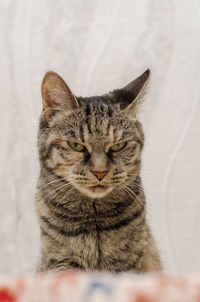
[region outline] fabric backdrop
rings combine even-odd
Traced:
[[[38,121],[41,108],[40,86],[43,75],[48,70],[55,70],[65,79],[75,94],[84,96],[97,95],[125,85],[149,67],[152,71],[151,84],[140,115],[143,122],[146,136],[146,143],[143,155],[142,176],[148,203],[148,219],[158,243],[166,272],[190,272],[200,270],[200,112],[200,2],[196,0],[142,0],[83,0],[31,0],[1,0],[0,5],[0,129],[1,133],[0,168],[0,273],[14,273],[34,271],[39,257],[39,229],[33,202],[39,168],[36,145]]]

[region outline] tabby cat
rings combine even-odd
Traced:
[[[75,96],[61,77],[54,72],[47,72],[42,83],[42,90],[43,110],[40,120],[38,139],[39,158],[41,167],[35,203],[41,230],[41,261],[38,271],[44,271],[51,270],[56,271],[76,268],[91,271],[107,271],[118,272],[125,271],[146,272],[161,271],[161,263],[155,243],[145,217],[145,198],[140,175],[141,157],[144,141],[144,136],[141,123],[137,119],[138,106],[143,98],[151,72],[147,70],[123,89],[119,89],[104,95],[84,98]]]

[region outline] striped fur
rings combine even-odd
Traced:
[[[141,154],[144,143],[144,137],[142,127],[136,116],[137,104],[142,98],[141,92],[144,88],[149,77],[149,71],[124,88],[100,97],[82,98],[76,98],[69,89],[65,82],[55,73],[49,71],[43,80],[42,91],[44,110],[40,120],[38,144],[41,172],[39,178],[35,203],[41,230],[41,260],[39,271],[53,270],[55,271],[76,268],[92,271],[101,270],[117,272],[126,271],[144,272],[161,270],[159,255],[145,217],[146,213],[145,198],[140,176]],[[76,142],[85,146],[84,152],[76,152],[70,148],[68,141]],[[112,152],[110,148],[114,143],[127,142],[126,147],[118,152]],[[105,169],[108,173],[101,181],[91,172]]]

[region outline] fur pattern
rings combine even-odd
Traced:
[[[145,198],[140,176],[141,154],[144,143],[144,136],[141,123],[137,119],[137,108],[142,99],[150,74],[148,70],[124,88],[102,96],[86,98],[75,97],[65,82],[55,72],[48,72],[44,78],[42,85],[43,111],[40,120],[38,139],[39,158],[41,167],[35,203],[41,230],[41,261],[38,271],[52,270],[56,271],[77,268],[92,271],[98,270],[118,272],[125,271],[146,272],[161,271],[161,264],[158,251],[145,217],[146,213]],[[70,147],[69,141],[84,146],[83,151],[77,152]],[[125,142],[126,146],[118,152],[112,152],[111,146]],[[104,175],[103,179],[97,178],[100,174]]]

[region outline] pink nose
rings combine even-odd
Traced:
[[[97,178],[100,182],[105,176],[106,175],[108,174],[108,171],[91,171]]]

